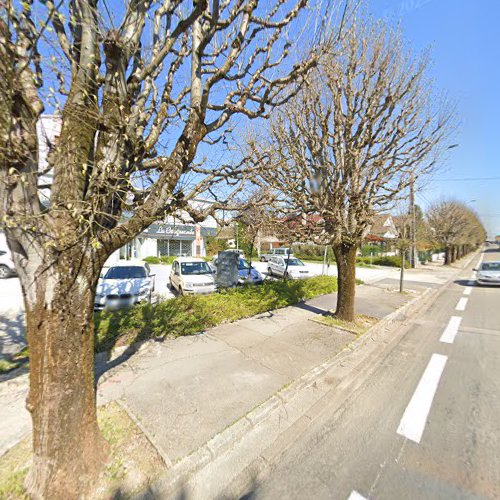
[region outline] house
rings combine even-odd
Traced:
[[[390,214],[375,214],[372,219],[372,223],[369,229],[366,237],[366,241],[376,243],[381,243],[390,240],[395,240],[399,235],[394,219]]]

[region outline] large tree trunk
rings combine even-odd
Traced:
[[[451,264],[451,249],[448,245],[445,249],[445,255],[444,264],[447,265]]]
[[[337,305],[335,315],[340,319],[351,322],[354,321],[355,313],[355,291],[356,281],[355,274],[356,254],[357,246],[353,244],[335,244],[333,248],[336,260],[338,279],[338,288]]]
[[[30,361],[30,389],[26,405],[32,414],[34,463],[26,480],[26,486],[32,498],[57,499],[83,498],[90,491],[107,457],[107,445],[98,428],[96,416],[96,396],[94,378],[94,333],[93,308],[94,292],[100,267],[89,259],[86,264],[81,253],[58,257],[57,263],[48,264],[40,274],[38,269],[30,287],[28,273],[22,278],[26,309],[26,319]]]

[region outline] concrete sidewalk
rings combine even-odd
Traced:
[[[312,318],[334,308],[336,299],[335,294],[318,297],[300,304],[214,328],[203,334],[159,342],[148,342],[132,357],[103,374],[98,383],[98,404],[116,400],[125,406],[163,456],[167,464],[174,464],[191,453],[281,389],[332,357],[356,339],[355,335],[312,322]],[[24,406],[27,389],[27,374],[0,384],[0,455],[32,430],[30,417]],[[426,277],[413,292],[401,295],[392,284],[364,285],[357,287],[357,313],[383,318],[397,310],[429,286]],[[440,280],[452,275],[456,269],[447,269],[441,273]],[[97,371],[103,371],[103,367],[97,367]]]

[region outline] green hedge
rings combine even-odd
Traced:
[[[401,256],[374,256],[373,258],[369,257],[358,257],[356,262],[361,262],[365,264],[370,264],[382,266],[395,267],[401,267]],[[405,268],[410,268],[410,264],[408,260],[405,260]]]
[[[95,321],[96,351],[105,351],[116,345],[125,345],[150,338],[161,338],[167,335],[174,337],[193,334],[225,322],[230,322],[271,310],[287,306],[315,296],[334,292],[338,289],[336,277],[318,276],[309,279],[297,280],[266,281],[262,285],[237,288],[223,293],[195,296],[182,296],[161,302],[155,305],[149,304],[139,305],[127,310],[95,312]]]
[[[145,257],[143,260],[149,264],[164,264],[171,265],[173,262],[177,257],[175,256],[168,256],[164,255],[160,257],[152,256]]]

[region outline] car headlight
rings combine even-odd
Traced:
[[[188,289],[192,289],[194,286],[194,284],[189,282],[186,282],[185,284],[185,288]]]
[[[138,297],[141,299],[148,297],[150,292],[149,291],[147,288],[146,290],[144,290],[140,292],[139,291]]]

